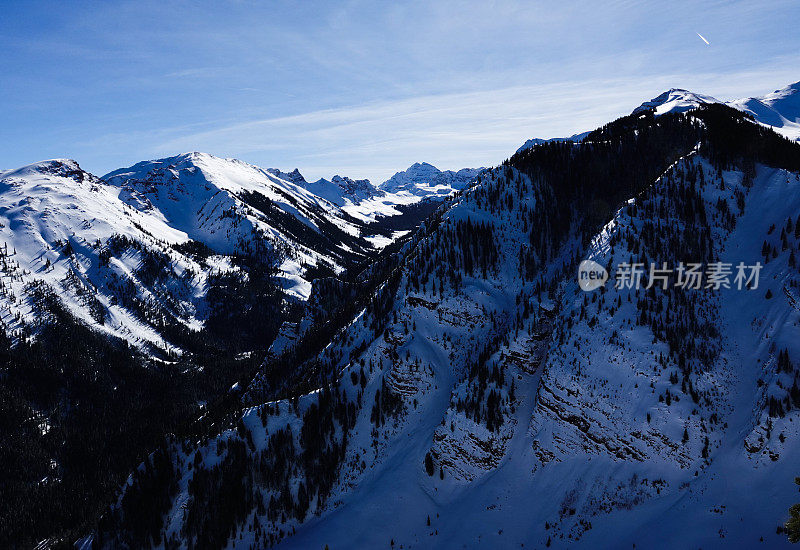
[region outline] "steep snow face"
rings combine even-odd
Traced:
[[[633,115],[645,111],[654,111],[656,115],[660,115],[672,112],[683,112],[697,107],[702,104],[715,103],[719,103],[719,101],[711,96],[696,93],[683,89],[673,88],[648,101],[643,103],[633,111]]]
[[[565,498],[579,519],[560,517],[551,522],[554,536],[583,539],[587,547],[599,546],[612,532],[619,547],[654,539],[665,547],[694,545],[712,547],[734,542],[747,548],[762,537],[772,545],[786,544],[771,527],[782,520],[794,496],[784,489],[799,448],[797,424],[770,411],[770,399],[785,404],[798,373],[775,368],[782,349],[796,360],[800,352],[799,313],[788,296],[775,301],[766,298],[780,289],[796,289],[799,274],[788,263],[799,243],[778,235],[790,220],[793,228],[800,203],[800,175],[759,165],[752,180],[740,171],[717,171],[704,159],[690,156],[665,174],[647,192],[622,209],[584,256],[613,267],[634,257],[674,265],[690,250],[651,246],[643,235],[655,228],[664,243],[692,242],[691,233],[714,243],[711,256],[729,264],[765,262],[761,250],[766,235],[779,249],[782,238],[788,245],[779,258],[765,263],[757,290],[701,290],[686,304],[678,308],[675,293],[665,292],[654,309],[641,311],[641,292],[607,286],[605,292],[586,294],[570,283],[565,291],[560,326],[570,326],[559,346],[551,348],[544,368],[530,427],[539,478],[560,475],[567,488]],[[669,360],[670,335],[683,333],[678,327],[688,318],[697,324],[686,332],[702,343],[696,358],[685,357],[687,364],[698,364],[687,377],[687,368]],[[708,218],[707,231],[673,208],[675,203],[663,198],[684,195],[691,189],[701,201]],[[589,461],[612,468],[615,482],[605,484],[587,465]],[[656,529],[646,539],[643,528],[626,533],[624,525],[640,520]],[[753,494],[764,490],[775,496],[768,504]],[[609,516],[608,502],[626,503]],[[686,533],[674,529],[675,524],[692,526]],[[639,507],[639,513],[623,512],[625,508]],[[748,517],[749,526],[743,528],[740,517]]]
[[[162,336],[162,318],[197,331],[211,315],[205,300],[212,274],[238,273],[230,255],[243,256],[276,265],[279,280],[288,295],[307,300],[312,286],[307,270],[316,266],[337,271],[367,256],[392,236],[392,232],[361,238],[364,226],[334,205],[297,184],[242,162],[198,153],[145,162],[108,174],[104,180],[82,170],[75,161],[66,159],[51,160],[0,173],[0,241],[4,279],[2,283],[2,319],[5,329],[21,337],[44,319],[43,298],[53,292],[71,314],[97,330],[123,338],[138,347],[181,352]]]
[[[273,170],[265,170],[235,159],[224,159],[196,152],[158,160],[147,161],[109,173],[103,179],[120,189],[120,197],[132,206],[143,211],[157,210],[171,226],[221,253],[250,253],[259,242],[266,241],[274,251],[289,255],[281,267],[287,291],[306,299],[311,286],[301,275],[305,267],[323,264],[338,272],[351,262],[364,257],[373,246],[361,238],[361,226],[336,205],[306,189],[308,185],[298,171],[286,174]]]
[[[732,101],[728,105],[753,115],[760,123],[771,126],[775,130],[790,139],[800,140],[800,81],[761,97],[746,98]]]
[[[406,170],[397,173],[389,179],[381,184],[380,189],[388,193],[402,193],[420,197],[444,197],[464,188],[484,169],[480,168],[465,168],[456,172],[448,170],[442,171],[428,163],[415,163]]]
[[[119,199],[119,189],[82,170],[74,160],[56,159],[0,173],[0,239],[3,243],[2,258],[3,279],[2,288],[3,325],[12,332],[24,324],[35,327],[40,320],[36,296],[42,282],[58,295],[72,313],[98,330],[118,336],[138,345],[151,344],[164,349],[171,347],[150,324],[119,299],[116,289],[131,283],[137,286],[138,297],[144,301],[154,298],[162,289],[175,297],[174,316],[189,326],[198,327],[198,298],[205,284],[203,269],[193,260],[171,249],[170,245],[186,242],[190,239],[185,232],[170,226],[158,211],[134,208]],[[157,281],[145,282],[139,269],[145,252],[171,258],[170,268],[160,273]],[[119,255],[100,258],[111,241],[119,245]],[[126,247],[123,243],[126,239],[140,244],[140,249]]]

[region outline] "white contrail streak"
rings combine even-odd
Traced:
[[[699,33],[696,33],[700,38],[704,42],[708,45],[710,45],[710,42],[704,37]]]

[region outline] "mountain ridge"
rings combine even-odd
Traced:
[[[380,185],[380,189],[393,193],[403,192],[413,195],[425,197],[440,197],[449,195],[466,187],[485,168],[464,168],[457,171],[447,170],[441,170],[426,162],[416,162],[405,170],[396,173]]]
[[[652,111],[656,116],[672,112],[683,112],[704,105],[715,103],[724,104],[751,115],[760,123],[772,128],[789,139],[800,141],[800,82],[795,82],[763,96],[721,101],[709,95],[694,92],[681,88],[670,88],[652,99],[644,102],[633,110],[631,114],[639,114]],[[534,146],[553,141],[581,141],[591,132],[587,131],[564,138],[531,138],[517,149],[517,153]]]
[[[788,544],[773,527],[796,493],[787,479],[800,441],[793,392],[798,380],[797,313],[788,300],[774,300],[779,288],[795,288],[800,280],[790,257],[800,251],[791,215],[800,207],[799,148],[724,105],[712,104],[678,113],[624,117],[593,132],[585,144],[546,143],[515,155],[442,204],[400,248],[353,288],[342,288],[328,297],[353,306],[324,337],[310,329],[289,346],[287,355],[268,362],[230,411],[198,422],[198,433],[210,437],[186,450],[175,442],[164,449],[176,487],[157,512],[164,538],[177,544],[201,540],[225,547],[234,533],[234,544],[289,547],[439,544],[503,546],[565,544],[595,548],[615,543],[672,547],[695,543],[713,547],[729,542]],[[635,291],[610,285],[592,295],[579,290],[573,271],[587,255],[606,266],[633,257],[643,261],[735,261],[739,252],[746,261],[768,260],[763,290],[686,293],[670,287]],[[95,541],[107,545],[148,535],[133,520],[122,529],[123,506],[116,507]],[[248,480],[237,512],[223,520],[209,519],[208,510],[231,499],[226,478]],[[740,487],[755,478],[777,497],[767,502]],[[141,467],[128,491],[142,495],[154,474]],[[735,472],[737,492],[729,494],[727,481]],[[647,536],[655,528],[662,540]]]
[[[45,511],[75,494],[91,494],[93,509],[107,509],[94,528],[92,513],[75,504],[68,536],[98,547],[312,547],[361,545],[550,546],[662,545],[788,544],[776,526],[796,496],[791,481],[800,447],[800,335],[800,271],[800,147],[735,108],[711,101],[686,109],[687,95],[675,91],[663,99],[678,110],[659,114],[657,104],[608,123],[578,142],[551,140],[517,152],[498,167],[451,172],[420,162],[399,173],[385,195],[333,202],[309,192],[298,169],[287,173],[196,152],[139,163],[97,179],[70,159],[55,159],[0,173],[0,311],[11,342],[0,341],[4,416],[24,456],[0,448],[12,458],[0,519],[31,538]],[[594,294],[580,291],[574,272],[585,257],[615,273],[614,264],[762,262],[761,286],[755,289],[626,288],[609,282]],[[770,99],[788,123],[794,94],[787,90]],[[342,196],[355,180],[332,178]],[[113,470],[98,457],[114,452]],[[113,499],[102,484],[121,487]]]
[[[709,96],[675,88],[669,90],[636,108],[632,113],[636,114],[646,111],[652,111],[657,115],[673,112],[681,112],[692,109],[704,104],[721,103],[748,114],[754,118],[758,123],[769,127],[784,136],[795,141],[800,141],[800,81],[786,86],[763,96],[738,99],[723,102]]]

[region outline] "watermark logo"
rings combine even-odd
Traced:
[[[604,285],[608,279],[609,275],[605,268],[596,262],[589,260],[585,260],[580,263],[578,270],[578,281],[581,289],[585,291],[592,291]]]
[[[665,262],[659,264],[651,263],[647,269],[643,263],[619,263],[615,272],[615,289],[648,289],[655,286],[665,289],[670,285],[679,288],[696,290],[703,289],[718,290],[722,289],[753,290],[758,288],[760,272],[762,268],[760,261],[750,265],[740,262],[736,264],[721,262],[714,262],[706,265],[699,263],[679,263],[674,269]],[[580,288],[585,291],[591,291],[603,286],[609,277],[607,271],[599,264],[591,260],[583,260],[578,269],[578,280]]]

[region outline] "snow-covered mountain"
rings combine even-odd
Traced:
[[[361,202],[385,194],[380,191],[367,179],[354,180],[348,177],[336,175],[330,180],[322,178],[314,182],[307,182],[297,168],[288,174],[276,169],[267,169],[270,173],[285,180],[289,181],[334,204],[341,207],[347,204],[357,204]]]
[[[712,103],[719,103],[719,101],[711,96],[696,93],[683,89],[673,88],[666,91],[649,101],[643,103],[633,111],[633,114],[638,114],[645,111],[652,111],[657,115],[673,112],[677,113],[693,109],[701,105]]]
[[[368,224],[380,224],[402,230],[394,233],[395,238],[415,227],[422,219],[435,210],[440,202],[473,182],[483,168],[466,168],[455,171],[447,170],[443,171],[428,163],[415,163],[404,171],[398,172],[375,189],[367,180],[340,179],[337,188],[354,189],[351,193],[342,195],[342,210],[351,216]],[[331,187],[326,180],[321,180],[308,188],[313,191],[321,194]],[[372,241],[384,243],[388,240],[377,238]],[[332,183],[337,183],[338,176],[333,178]]]
[[[764,96],[735,100],[727,104],[752,115],[756,120],[773,128],[779,133],[791,139],[800,141],[800,82],[796,82]]]
[[[326,547],[526,547],[645,548],[786,546],[785,534],[776,531],[798,494],[792,483],[800,454],[800,310],[798,306],[800,235],[800,145],[790,143],[725,106],[712,104],[651,117],[632,114],[593,132],[584,144],[545,143],[516,154],[506,164],[483,172],[463,192],[447,198],[397,253],[383,256],[349,283],[325,281],[304,328],[242,389],[241,401],[203,416],[189,439],[168,441],[131,475],[117,504],[106,515],[93,541],[102,546]],[[676,266],[682,262],[763,264],[758,287],[684,289],[670,282],[636,289],[610,283],[594,293],[581,292],[574,272],[586,257],[612,272],[624,262]]]
[[[176,157],[144,162],[109,173],[102,179],[121,189],[120,197],[128,204],[142,211],[157,210],[169,224],[218,252],[231,253],[249,252],[255,243],[264,242],[286,257],[281,269],[287,290],[302,298],[306,298],[310,289],[309,281],[303,278],[304,267],[323,265],[335,271],[339,271],[370,253],[371,245],[361,237],[362,225],[342,211],[338,206],[306,189],[305,181],[297,170],[283,179],[272,171],[262,169],[235,159],[224,159],[201,153],[188,153]]]
[[[729,106],[749,114],[759,123],[772,128],[789,139],[800,140],[800,82],[787,86],[764,96],[732,100],[724,103]],[[695,93],[685,90],[673,88],[642,104],[632,112],[636,114],[646,111],[652,111],[657,115],[673,112],[682,112],[705,104],[722,102],[710,96]]]
[[[206,284],[207,272],[195,260],[171,247],[189,241],[186,232],[169,225],[159,211],[134,208],[119,198],[119,189],[86,172],[74,160],[56,159],[0,173],[0,237],[3,241],[3,288],[2,303],[4,328],[13,332],[26,331],[43,321],[37,298],[44,285],[53,290],[77,317],[99,330],[126,339],[137,345],[151,344],[166,350],[171,347],[147,320],[146,305],[167,307],[164,299],[169,295],[175,307],[170,308],[176,319],[190,327],[196,327],[202,314],[198,298]],[[163,261],[165,269],[150,274],[147,265]]]
[[[368,179],[354,180],[348,177],[344,177],[336,175],[329,181],[325,179],[320,179],[315,182],[306,184],[304,187],[313,193],[326,199],[339,206],[344,206],[346,202],[354,203],[356,204],[383,194],[376,188],[372,185]]]
[[[658,115],[670,112],[684,112],[704,104],[719,103],[715,98],[705,95],[678,88],[673,88],[648,101],[643,103],[633,111],[633,115],[647,111],[651,111]],[[536,138],[528,139],[515,153],[519,153],[537,145],[545,143],[570,141],[577,142],[583,140],[592,131],[585,131],[568,137],[550,138]]]
[[[466,168],[456,171],[447,170],[443,171],[428,163],[414,163],[404,171],[398,172],[381,184],[380,189],[388,193],[405,194],[423,198],[442,198],[464,188],[476,178],[483,168]]]
[[[644,112],[652,112],[657,116],[663,114],[684,112],[707,104],[722,103],[753,116],[756,121],[772,128],[789,139],[800,140],[800,82],[787,86],[764,96],[739,99],[723,102],[711,96],[678,88],[672,88],[650,100],[644,102],[634,110],[632,114],[640,114]],[[517,153],[541,144],[556,141],[581,141],[591,132],[587,131],[564,138],[531,138],[517,149]]]
[[[335,175],[329,180],[322,178],[314,182],[308,182],[297,169],[288,173],[275,169],[267,169],[268,172],[284,180],[289,181],[342,208],[350,214],[360,219],[373,221],[380,216],[391,217],[400,213],[397,207],[406,207],[423,200],[440,200],[462,189],[472,182],[484,168],[465,168],[457,171],[447,170],[443,171],[428,163],[412,164],[408,169],[396,173],[377,187],[367,179],[356,179]]]
[[[82,170],[75,161],[66,159],[51,160],[0,173],[0,237],[3,243],[3,323],[7,330],[28,332],[42,320],[35,298],[43,287],[56,291],[70,312],[96,329],[138,345],[178,351],[157,326],[165,315],[193,331],[201,327],[209,315],[205,298],[212,273],[237,272],[236,257],[277,264],[279,280],[288,295],[305,300],[310,293],[312,272],[340,272],[376,252],[365,226],[328,201],[292,182],[240,161],[198,153],[189,153],[170,158],[143,162],[99,178]],[[390,232],[378,233],[385,240]],[[204,250],[199,256],[191,250]]]
[[[467,186],[483,169],[466,168],[455,171],[447,170],[443,171],[428,163],[415,163],[404,171],[398,172],[392,177],[376,187],[367,179],[357,180],[337,175],[329,180],[322,178],[314,182],[307,182],[297,169],[288,173],[275,169],[268,169],[271,174],[297,185],[341,208],[349,216],[373,227],[383,225],[403,229],[393,233],[394,237],[376,235],[369,237],[370,243],[384,245],[416,226],[421,219],[436,208],[438,202]]]

